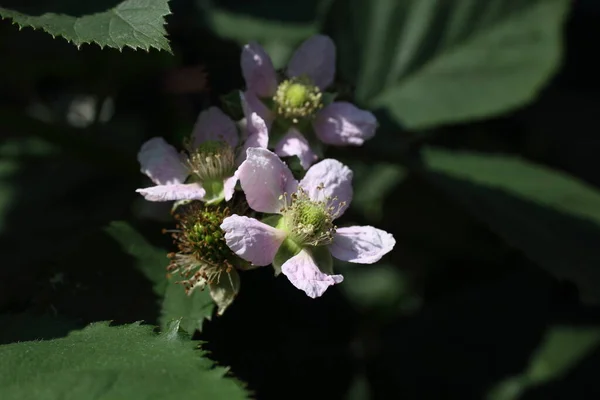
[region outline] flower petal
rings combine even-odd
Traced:
[[[245,193],[248,204],[255,211],[267,213],[279,213],[281,209],[285,204],[285,199],[281,199],[284,193],[291,194],[295,192],[297,188],[297,183],[287,165],[274,153],[266,149],[260,148],[247,148],[247,159],[242,163],[236,172],[239,178],[242,189]]]
[[[367,140],[372,138],[375,134],[378,124],[376,118],[371,112],[359,109],[352,104],[347,102],[335,102],[330,104],[318,113],[313,124],[316,134],[323,143],[338,146],[351,145],[360,146]]]
[[[236,164],[239,165],[246,159],[246,151],[252,147],[257,147],[266,149],[269,144],[269,132],[264,120],[255,113],[252,113],[248,122],[247,129],[249,130],[249,134],[236,158]]]
[[[230,272],[222,273],[216,282],[209,283],[210,295],[218,307],[217,315],[221,316],[231,304],[239,292],[240,284],[239,274],[234,267]]]
[[[304,136],[294,128],[291,128],[288,132],[279,142],[275,148],[275,153],[281,156],[298,156],[299,159],[302,166],[306,171],[318,158],[316,154],[311,149],[308,142]]]
[[[247,89],[252,92],[261,97],[269,97],[273,95],[277,88],[277,76],[271,60],[263,48],[257,42],[251,42],[244,46],[241,55],[241,63],[242,73],[246,83]]]
[[[313,83],[320,88],[324,89],[332,83],[335,75],[336,57],[336,51],[334,43],[330,37],[323,35],[314,35],[302,43],[297,49],[288,63],[287,74],[289,77],[293,77],[305,75],[312,79]]]
[[[241,103],[244,115],[248,120],[252,113],[256,113],[265,123],[268,130],[269,129],[275,117],[273,112],[253,93],[249,91],[240,94],[241,99]]]
[[[331,159],[325,159],[312,166],[308,171],[300,183],[300,185],[308,194],[310,198],[316,201],[320,201],[330,199],[330,205],[334,207],[337,212],[336,218],[341,216],[350,204],[353,196],[352,182],[353,174],[349,168],[337,160]]]
[[[200,184],[196,183],[189,184],[180,184],[160,185],[152,187],[137,189],[136,191],[144,196],[146,200],[153,201],[193,200],[203,200],[206,193]]]
[[[389,233],[371,226],[354,226],[350,227],[338,228],[332,244],[329,247],[331,254],[336,258],[345,261],[364,264],[371,264],[377,262],[386,254],[392,250],[396,243],[393,235]]]
[[[246,138],[240,152],[238,154],[236,161],[237,165],[239,165],[246,159],[246,150],[251,147],[268,148],[269,134],[267,126],[264,120],[255,112],[250,111],[248,106],[245,101],[243,96],[241,96],[243,105],[246,123],[245,129],[246,133]]]
[[[183,163],[181,156],[174,147],[169,144],[161,137],[155,137],[145,142],[142,146],[137,157],[141,167],[141,172],[147,175],[155,184],[160,185],[183,183],[189,174],[187,169]]]
[[[227,143],[232,147],[236,147],[239,141],[237,129],[234,121],[230,118],[217,107],[211,107],[201,112],[192,131],[193,145],[197,147],[202,143],[208,141],[223,141]]]
[[[264,266],[272,263],[275,255],[281,244],[287,235],[284,231],[270,226],[253,218],[234,214],[224,219],[220,226],[225,232],[225,241],[232,251],[239,256],[257,266]]]
[[[284,263],[281,268],[282,272],[295,287],[305,292],[309,297],[314,298],[319,297],[325,292],[328,287],[343,281],[343,275],[329,275],[322,273],[307,250],[302,251]]]
[[[232,198],[235,191],[235,187],[238,180],[237,174],[234,174],[234,176],[225,179],[224,182],[223,188],[224,192],[224,197],[225,201],[229,201]]]

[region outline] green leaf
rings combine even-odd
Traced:
[[[488,400],[516,400],[530,387],[540,385],[563,377],[585,357],[597,348],[600,343],[600,328],[556,326],[551,328],[547,333],[542,343],[534,353],[525,372],[521,375],[513,377],[501,382],[493,388],[487,396]]]
[[[597,250],[600,239],[600,193],[592,187],[564,173],[511,156],[501,155],[492,155],[429,149],[424,152],[424,158],[430,170],[427,177],[459,202],[474,216],[485,222],[491,229],[510,245],[523,251],[526,256],[559,278],[570,279],[578,285],[583,302],[600,302],[600,254]]]
[[[236,41],[241,45],[255,40],[260,43],[271,57],[276,68],[283,68],[299,42],[318,32],[322,24],[326,12],[330,6],[331,0],[322,0],[298,3],[291,7],[285,3],[268,0],[258,0],[250,3],[244,0],[230,1],[225,4],[212,1],[198,0],[207,24],[215,33],[224,38]]]
[[[233,119],[237,121],[244,118],[243,108],[241,103],[240,92],[239,90],[233,90],[228,93],[219,97],[222,105],[223,110]]]
[[[366,218],[372,221],[380,222],[384,216],[383,209],[385,200],[391,192],[406,176],[406,171],[400,166],[395,164],[383,163],[370,164],[358,162],[353,162],[351,166],[354,176],[353,180],[354,184],[354,197],[352,201],[352,207],[359,210]]]
[[[537,350],[530,362],[529,366],[526,372],[527,380],[530,384],[541,384],[562,377],[573,367],[600,344],[600,328],[597,327],[593,328],[558,326],[551,329],[547,334],[542,344]]]
[[[101,47],[105,46],[120,49],[127,47],[149,51],[150,47],[171,52],[165,29],[165,16],[170,14],[167,0],[124,0],[114,7],[95,13],[75,16],[71,14],[50,12],[45,9],[41,12],[34,12],[30,15],[15,10],[0,7],[0,18],[9,18],[20,27],[30,27],[34,29],[41,29],[53,36],[61,36],[78,47],[83,44],[96,43]]]
[[[73,332],[65,338],[47,341],[21,342],[0,347],[0,398],[8,400],[15,399],[75,399],[79,400],[173,398],[246,399],[248,394],[235,380],[225,377],[226,368],[214,368],[211,361],[203,357],[203,352],[194,349],[194,343],[183,339],[178,332],[178,324],[172,324],[166,332],[160,335],[154,334],[151,327],[137,324],[112,327],[105,322],[93,324],[80,331]]]
[[[415,305],[417,302],[410,290],[408,278],[403,271],[394,265],[386,264],[379,264],[366,267],[352,265],[338,269],[344,276],[344,285],[340,286],[341,289],[357,309],[364,309],[371,310],[376,309],[396,315],[397,310],[403,303]]]
[[[276,253],[272,264],[275,271],[276,276],[280,274],[282,265],[291,258],[298,254],[303,249],[296,244],[290,239],[286,238],[281,245]]]
[[[167,251],[156,247],[152,245],[136,230],[126,222],[122,221],[113,221],[105,228],[105,232],[121,245],[124,252],[132,256],[136,259],[135,267],[147,277],[154,285],[154,289],[155,293],[161,296],[165,294],[167,283],[167,275],[166,268],[170,262],[167,256]]]
[[[410,129],[420,129],[448,123],[490,116],[521,106],[534,98],[557,68],[561,55],[562,27],[570,4],[570,0],[452,0],[441,3],[434,0],[347,0],[336,3],[339,7],[333,11],[332,35],[337,45],[339,64],[343,74],[356,85],[356,96],[358,101],[372,108],[380,107],[388,110],[393,117]]]
[[[170,323],[175,320],[180,320],[180,326],[183,330],[191,335],[197,330],[202,330],[202,325],[205,319],[211,319],[215,305],[210,295],[209,289],[199,290],[194,290],[190,296],[186,294],[183,286],[175,283],[176,278],[172,277],[168,283],[162,307],[160,319],[161,328],[166,329]]]

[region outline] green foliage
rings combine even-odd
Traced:
[[[240,92],[239,90],[234,90],[230,92],[221,96],[220,97],[221,106],[224,111],[233,119],[237,121],[244,117],[243,110],[241,103]]]
[[[197,0],[206,19],[207,25],[216,33],[222,37],[244,44],[250,41],[257,41],[263,46],[271,57],[276,68],[283,67],[299,42],[314,34],[319,32],[332,0],[309,1],[295,4],[292,8],[286,2],[276,2],[269,0],[260,0],[250,3],[243,0],[231,1],[225,6],[217,2]]]
[[[241,399],[247,398],[247,393],[235,380],[225,377],[227,369],[215,367],[212,362],[204,357],[202,352],[194,349],[195,343],[183,338],[178,332],[178,323],[171,324],[168,330],[159,335],[154,334],[151,327],[137,324],[111,327],[105,322],[93,324],[80,331],[74,331],[64,338],[47,341],[21,342],[0,347],[0,397],[7,400],[35,398],[52,399],[143,399],[182,398]]]
[[[528,367],[523,374],[502,382],[493,388],[488,395],[488,400],[515,400],[520,398],[527,388],[546,383],[563,377],[585,357],[600,344],[600,328],[556,326],[550,329],[543,341],[530,360]]]
[[[357,100],[367,106],[386,109],[399,121],[411,130],[497,114],[520,106],[532,100],[556,69],[560,60],[562,24],[568,10],[569,0],[456,0],[441,2],[431,0],[346,0],[338,2],[331,14],[335,16],[332,27],[332,35],[338,47],[340,68],[345,77],[355,83]]]
[[[578,284],[583,301],[600,301],[600,257],[597,244],[600,237],[600,194],[597,190],[567,174],[511,156],[481,154],[430,149],[425,152],[425,160],[430,170],[429,178],[454,198],[476,217],[483,221],[509,244],[523,251],[526,256],[558,277],[570,279]]]
[[[408,278],[404,272],[395,265],[383,264],[364,266],[350,264],[336,270],[344,275],[344,284],[339,287],[358,310],[366,310],[371,313],[376,312],[388,316],[395,317],[398,312],[410,312],[419,306],[419,300],[411,292]]]
[[[600,342],[600,328],[596,327],[591,328],[558,326],[551,329],[547,334],[543,342],[534,355],[526,372],[527,379],[530,384],[541,384],[562,377],[574,366],[578,363],[596,347]]]
[[[180,327],[191,335],[197,330],[202,330],[203,321],[211,318],[215,305],[210,295],[209,289],[199,290],[194,290],[191,295],[186,295],[183,285],[176,284],[177,277],[171,277],[168,282],[164,299],[162,305],[160,320],[161,327],[164,329],[174,320],[180,320]]]
[[[154,289],[155,293],[161,296],[165,295],[167,284],[167,278],[166,267],[169,263],[166,251],[155,247],[151,244],[136,230],[126,222],[122,221],[113,221],[105,228],[105,232],[120,244],[124,252],[135,258],[135,268],[144,274],[144,276],[154,284]]]
[[[125,253],[133,256],[135,260],[134,267],[143,273],[145,277],[153,283],[154,292],[163,298],[161,304],[160,325],[164,331],[173,321],[178,320],[181,328],[191,335],[197,330],[201,330],[204,319],[210,319],[214,308],[214,303],[208,290],[195,290],[189,297],[185,292],[183,285],[174,283],[180,278],[176,276],[168,277],[166,267],[169,263],[166,251],[151,245],[135,228],[123,221],[115,221],[105,228],[105,232],[120,244]]]
[[[406,171],[400,165],[384,163],[371,164],[355,162],[351,165],[354,173],[353,181],[354,187],[354,196],[352,200],[353,207],[357,208],[368,220],[375,221],[380,221],[384,217],[383,210],[385,200],[394,188],[403,180],[406,175]]]
[[[58,13],[46,10],[30,15],[11,9],[0,7],[0,17],[9,18],[20,27],[30,27],[36,29],[41,29],[53,36],[61,36],[78,47],[84,44],[95,43],[102,47],[142,49],[148,51],[152,48],[171,52],[164,25],[165,21],[164,17],[170,14],[167,0],[124,0],[115,6],[108,9],[86,15],[73,15],[65,13]]]

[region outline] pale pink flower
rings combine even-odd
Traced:
[[[223,200],[227,201],[232,198],[237,180],[235,174],[236,168],[244,159],[248,146],[267,146],[268,134],[265,123],[256,113],[250,114],[247,123],[248,136],[236,158],[236,152],[239,141],[238,131],[234,122],[218,108],[212,107],[200,113],[189,141],[186,146],[186,152],[179,152],[161,137],[154,137],[143,144],[138,154],[142,172],[150,178],[156,186],[135,190],[143,195],[147,201],[197,200],[213,203]]]
[[[396,241],[391,234],[370,226],[357,226],[338,228],[332,222],[344,213],[352,199],[352,171],[337,160],[325,159],[312,166],[300,182],[296,181],[288,167],[275,153],[263,148],[248,148],[246,159],[236,171],[250,207],[255,211],[277,215],[268,218],[269,224],[247,216],[233,215],[225,218],[220,227],[225,231],[226,244],[239,256],[257,266],[264,266],[272,263],[276,269],[280,269],[293,285],[302,290],[311,298],[320,297],[330,285],[342,282],[343,276],[333,274],[331,256],[344,261],[367,264],[376,262],[394,247]]]
[[[361,145],[376,134],[377,120],[371,112],[360,109],[346,101],[334,102],[323,106],[322,92],[334,81],[336,58],[335,43],[326,35],[315,35],[302,43],[292,56],[285,72],[287,79],[280,83],[270,57],[258,43],[252,42],[244,46],[241,56],[241,66],[247,89],[244,94],[245,100],[250,110],[259,114],[266,122],[268,128],[276,118],[285,120],[289,126],[283,136],[276,144],[274,150],[280,156],[298,156],[302,166],[306,169],[317,160],[317,156],[311,148],[305,135],[314,133],[321,142],[336,146]],[[271,99],[273,106],[270,110],[261,99]]]

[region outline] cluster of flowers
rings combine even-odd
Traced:
[[[376,134],[377,122],[374,115],[347,102],[335,102],[325,90],[333,83],[335,68],[335,47],[329,36],[317,35],[306,40],[294,53],[284,73],[279,76],[266,52],[255,42],[243,47],[240,61],[247,88],[240,95],[244,118],[237,123],[215,106],[201,113],[183,151],[179,152],[162,138],[156,137],[143,144],[138,156],[142,171],[156,186],[136,190],[149,201],[176,201],[173,213],[177,223],[171,232],[179,251],[169,254],[171,262],[167,270],[181,274],[187,292],[208,287],[221,315],[238,294],[240,283],[237,271],[272,265],[276,275],[283,273],[293,285],[312,298],[320,297],[329,286],[342,282],[343,276],[334,274],[332,256],[343,261],[368,264],[376,262],[394,247],[395,241],[391,234],[370,226],[337,227],[334,222],[348,208],[353,194],[351,169],[334,159],[320,159],[318,141],[328,145],[361,145]],[[304,172],[301,180],[296,180],[288,165],[279,157],[297,157]]]

